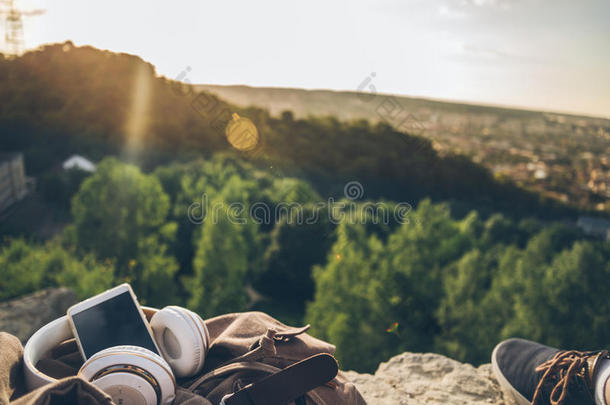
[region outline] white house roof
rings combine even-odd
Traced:
[[[62,164],[64,170],[68,170],[74,168],[89,172],[94,172],[96,168],[95,164],[89,160],[79,155],[73,155]]]

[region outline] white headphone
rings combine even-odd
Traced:
[[[112,397],[113,401],[117,403],[140,405],[162,405],[171,404],[175,397],[176,384],[175,377],[185,377],[194,375],[202,369],[210,342],[208,330],[201,318],[193,312],[177,306],[169,306],[159,311],[152,308],[142,308],[149,319],[157,345],[161,352],[162,357],[142,347],[130,346],[118,346],[109,348],[92,355],[82,366],[77,375],[90,382]],[[61,343],[73,337],[68,318],[64,316],[46,325],[35,333],[28,341],[24,349],[25,378],[28,389],[32,390],[57,380],[44,374],[35,367],[38,361]]]

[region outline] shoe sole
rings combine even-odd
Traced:
[[[500,343],[494,349],[492,355],[492,370],[501,387],[505,390],[504,391],[511,395],[514,402],[518,405],[531,405],[531,402],[524,397],[520,392],[513,387],[501,371],[498,365],[496,356]]]

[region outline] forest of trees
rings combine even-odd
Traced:
[[[328,204],[307,182],[294,178],[280,178],[233,157],[217,156],[209,159],[161,166],[149,175],[112,157],[102,161],[94,174],[86,178],[70,203],[73,222],[58,238],[44,244],[28,243],[20,238],[9,240],[0,253],[2,299],[50,286],[70,286],[83,298],[126,280],[131,283],[143,303],[156,306],[183,304],[207,317],[223,313],[251,309],[262,309],[292,324],[311,323],[314,335],[335,342],[342,367],[371,371],[390,356],[403,351],[436,351],[474,364],[488,361],[490,351],[501,338],[518,335],[562,346],[602,345],[610,342],[607,324],[609,311],[603,280],[610,275],[610,245],[586,239],[572,228],[529,219],[516,221],[497,213],[483,220],[476,211],[457,219],[446,204],[424,200],[402,221],[382,221],[366,210],[340,220],[327,216],[326,206],[313,224],[294,217],[314,209],[316,203]],[[250,216],[252,205],[263,202],[274,213],[279,204],[296,203],[273,222]],[[194,221],[188,214],[189,207],[200,202],[203,194],[209,200],[205,207],[215,207],[216,216],[202,215],[203,221]],[[263,301],[253,302],[246,291],[250,286],[263,295]],[[368,202],[345,200],[357,210]],[[236,202],[246,208],[241,212],[229,212]]]
[[[131,142],[128,125],[136,84],[144,82],[149,88],[150,100],[142,118],[147,127],[137,140],[137,153],[130,156],[145,171],[176,161],[185,162],[219,152],[230,152],[231,148],[224,135],[224,130],[234,111],[256,123],[261,139],[257,149],[238,155],[258,167],[271,168],[278,174],[306,179],[321,195],[341,196],[345,182],[357,179],[366,189],[366,198],[416,202],[425,197],[439,201],[452,200],[464,213],[473,208],[489,213],[500,211],[512,217],[530,215],[550,219],[576,215],[574,209],[519,188],[508,181],[498,180],[485,168],[460,155],[439,156],[429,140],[400,132],[385,124],[370,125],[367,121],[341,122],[331,116],[296,120],[289,111],[276,119],[260,108],[236,108],[205,92],[196,93],[192,87],[155,75],[154,67],[135,56],[102,51],[89,47],[76,47],[69,42],[46,46],[16,59],[0,59],[0,150],[24,152],[29,174],[38,176],[76,152],[97,162],[107,155],[127,156],[126,147]]]
[[[588,239],[560,221],[578,214],[573,208],[546,201],[507,182],[496,180],[487,170],[458,155],[439,156],[427,140],[361,121],[347,123],[331,118],[294,119],[288,111],[277,119],[257,108],[237,109],[205,93],[196,93],[170,80],[154,76],[154,68],[133,56],[121,55],[66,43],[46,47],[13,60],[0,60],[0,150],[24,152],[28,174],[38,177],[40,195],[54,209],[65,211],[71,222],[52,240],[42,240],[38,235],[16,231],[6,232],[0,246],[0,300],[51,286],[69,286],[81,299],[124,281],[130,282],[142,303],[159,307],[169,304],[188,306],[205,317],[234,311],[263,310],[290,324],[312,323],[312,334],[337,344],[341,367],[369,372],[391,355],[404,351],[434,351],[474,363],[487,362],[491,348],[502,338],[515,335],[563,346],[609,346],[608,307],[603,281],[610,272],[608,243]],[[128,141],[124,124],[129,113],[135,72],[146,75],[151,87],[151,101],[147,115],[148,126],[134,153],[124,153]],[[253,152],[232,152],[222,132],[233,110],[255,122],[262,141]],[[55,171],[58,162],[76,152],[99,162],[94,174]],[[368,209],[371,205],[391,212],[404,203],[414,208],[404,218],[382,221]],[[344,186],[354,180],[363,185],[363,199],[344,199]],[[259,204],[280,215],[264,220],[250,215]],[[348,206],[356,215],[341,216],[331,209],[332,201]],[[298,215],[317,220],[303,222]]]

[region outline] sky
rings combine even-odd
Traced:
[[[24,18],[26,48],[34,48],[42,44],[71,40],[77,45],[92,45],[98,48],[136,54],[155,65],[159,74],[171,78],[183,77],[191,83],[224,84],[321,89],[354,90],[374,72],[373,83],[378,92],[500,105],[610,117],[610,0],[312,0],[296,2],[281,0],[188,1],[125,0],[14,0],[22,10],[45,9],[46,14]]]

